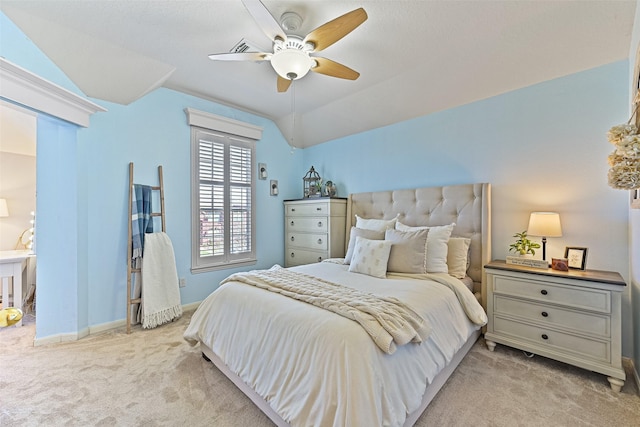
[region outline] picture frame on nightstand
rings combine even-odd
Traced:
[[[564,258],[568,260],[568,266],[570,269],[585,270],[586,268],[586,261],[588,248],[584,247],[565,247],[565,251]]]

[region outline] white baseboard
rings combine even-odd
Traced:
[[[121,327],[126,326],[126,319],[122,319],[114,321],[91,326],[89,328],[89,333],[90,335],[114,329]]]
[[[75,333],[60,334],[48,336],[43,338],[38,338],[34,339],[34,346],[39,346],[70,341],[76,341],[90,335],[96,334],[126,326],[126,319],[123,319],[90,326]],[[201,302],[202,301],[182,305],[183,311],[192,311],[198,308]]]
[[[39,346],[57,343],[64,342],[72,341],[76,341],[89,335],[89,328],[84,328],[79,331],[74,333],[70,333],[53,335],[42,338],[34,338],[34,346]]]
[[[187,304],[182,306],[184,312],[185,311],[190,311],[194,310],[198,308],[202,301],[198,301],[198,302]]]

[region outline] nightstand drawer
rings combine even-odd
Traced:
[[[303,204],[292,204],[286,206],[286,216],[294,216],[323,215],[327,215],[329,212],[329,203],[310,203],[306,204],[302,203]]]
[[[611,309],[610,292],[594,289],[577,287],[568,285],[565,286],[538,281],[521,280],[516,278],[501,276],[494,276],[493,285],[493,293],[525,298],[581,309],[585,309],[605,313],[610,313]]]
[[[327,242],[328,240],[327,234],[305,233],[287,233],[287,244],[290,246],[300,247],[308,249],[321,250],[327,250],[328,248]]]
[[[309,251],[305,250],[295,249],[288,249],[285,255],[286,259],[285,260],[286,267],[320,262],[325,259],[329,258],[327,251],[321,252]]]
[[[287,217],[287,231],[290,232],[300,231],[321,232],[327,232],[328,228],[328,221],[327,217]]]
[[[553,327],[592,335],[597,335],[607,339],[611,334],[610,316],[606,316],[564,309],[550,305],[539,304],[510,298],[498,295],[494,295],[493,313],[498,315],[502,314],[524,319],[528,319],[539,324],[546,324]]]
[[[493,324],[495,334],[527,340],[532,342],[536,345],[540,345],[566,353],[574,354],[582,358],[586,357],[603,362],[610,363],[610,346],[608,342],[594,340],[531,325],[505,319],[495,316]]]

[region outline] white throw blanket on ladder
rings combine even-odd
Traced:
[[[145,245],[141,268],[142,286],[141,319],[142,327],[146,329],[153,328],[174,320],[182,315],[182,309],[179,288],[179,283],[172,244],[167,234],[163,232],[145,234]]]

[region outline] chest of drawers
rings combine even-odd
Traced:
[[[607,375],[613,390],[619,391],[624,384],[625,374],[622,366],[621,343],[621,296],[626,284],[618,273],[594,270],[561,272],[550,269],[546,270],[507,264],[503,261],[493,261],[485,266],[487,278],[487,307],[488,321],[485,340],[490,351],[494,351],[496,342]]]
[[[332,198],[324,198],[285,201],[285,266],[287,267],[318,262],[328,258],[345,257],[345,232],[346,210],[346,199]]]

